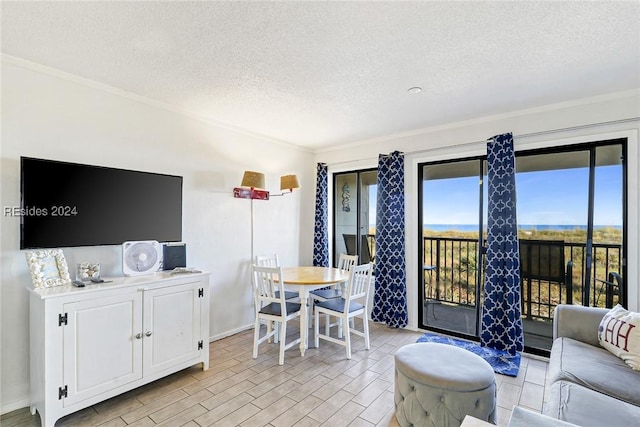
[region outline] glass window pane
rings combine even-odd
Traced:
[[[457,332],[472,336],[476,335],[477,311],[476,307],[479,271],[482,267],[478,240],[479,234],[480,200],[480,160],[469,160],[423,166],[422,202],[423,302],[423,323],[428,326]]]
[[[581,284],[586,242],[589,207],[589,150],[571,152],[551,153],[516,157],[517,210],[520,245],[521,287],[523,327],[525,334],[525,346],[546,349],[551,347],[553,311],[557,305],[581,300],[582,290]],[[567,278],[568,263],[573,263],[573,274]]]
[[[377,171],[367,171],[360,174],[361,187],[360,196],[361,197],[360,204],[361,208],[360,219],[360,235],[361,233],[359,260],[361,264],[374,261],[375,251],[375,237],[376,215],[377,187]]]
[[[335,226],[334,265],[336,265],[340,253],[355,254],[359,255],[359,263],[375,262],[376,203],[377,197],[377,170],[360,171],[336,174],[334,191],[335,197],[335,207],[334,216]]]
[[[337,265],[337,261],[340,253],[356,254],[357,249],[355,237],[358,231],[357,192],[357,173],[335,175],[335,199],[334,203],[335,209],[334,221],[335,227],[334,266]]]
[[[610,308],[619,303],[624,304],[623,294],[625,290],[618,287],[624,283],[622,270],[623,190],[622,145],[596,147],[596,158],[594,200],[593,260],[592,269],[592,305]],[[620,282],[619,284],[614,275],[618,275]]]

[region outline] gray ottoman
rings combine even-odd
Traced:
[[[494,371],[485,360],[469,351],[451,345],[436,343],[415,343],[404,346],[398,350],[395,356],[395,403],[397,420],[401,426],[434,426],[439,427],[460,426],[464,417],[468,415],[495,424],[496,410],[496,387]]]

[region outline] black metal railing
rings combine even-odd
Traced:
[[[597,306],[603,307],[619,301],[624,290],[611,285],[610,273],[621,273],[621,245],[593,243],[592,248],[592,258],[593,262],[587,288],[585,285],[585,277],[586,244],[560,241],[528,240],[520,239],[521,260],[522,312],[523,317],[548,320],[552,318],[554,307],[562,303]],[[480,255],[478,239],[435,237],[423,237],[423,282],[425,299],[471,306],[476,305],[477,293],[482,299],[482,292],[476,292],[478,285],[482,291],[484,283],[484,255]]]

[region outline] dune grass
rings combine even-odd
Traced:
[[[440,231],[424,229],[424,265],[437,265],[437,273],[424,273],[425,298],[434,298],[455,303],[471,305],[475,305],[478,268],[482,268],[483,256],[480,264],[477,258],[478,232]],[[590,305],[605,306],[605,283],[609,271],[620,272],[620,262],[622,235],[620,230],[614,227],[595,229],[593,237],[593,261],[589,284]],[[572,261],[573,271],[571,276],[572,304],[583,304],[584,297],[585,255],[586,230],[519,230],[519,240],[551,240],[564,242],[564,262]],[[568,302],[567,285],[552,281],[535,279],[527,280],[523,278],[522,282],[523,310],[525,315],[550,319],[555,305]]]

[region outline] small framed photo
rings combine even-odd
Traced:
[[[84,281],[95,280],[99,280],[101,267],[99,263],[95,262],[83,262],[78,264],[76,274],[76,280]]]
[[[33,284],[35,288],[43,288],[66,285],[72,282],[69,274],[67,262],[61,249],[48,249],[42,250],[27,251],[25,254],[31,275]]]

